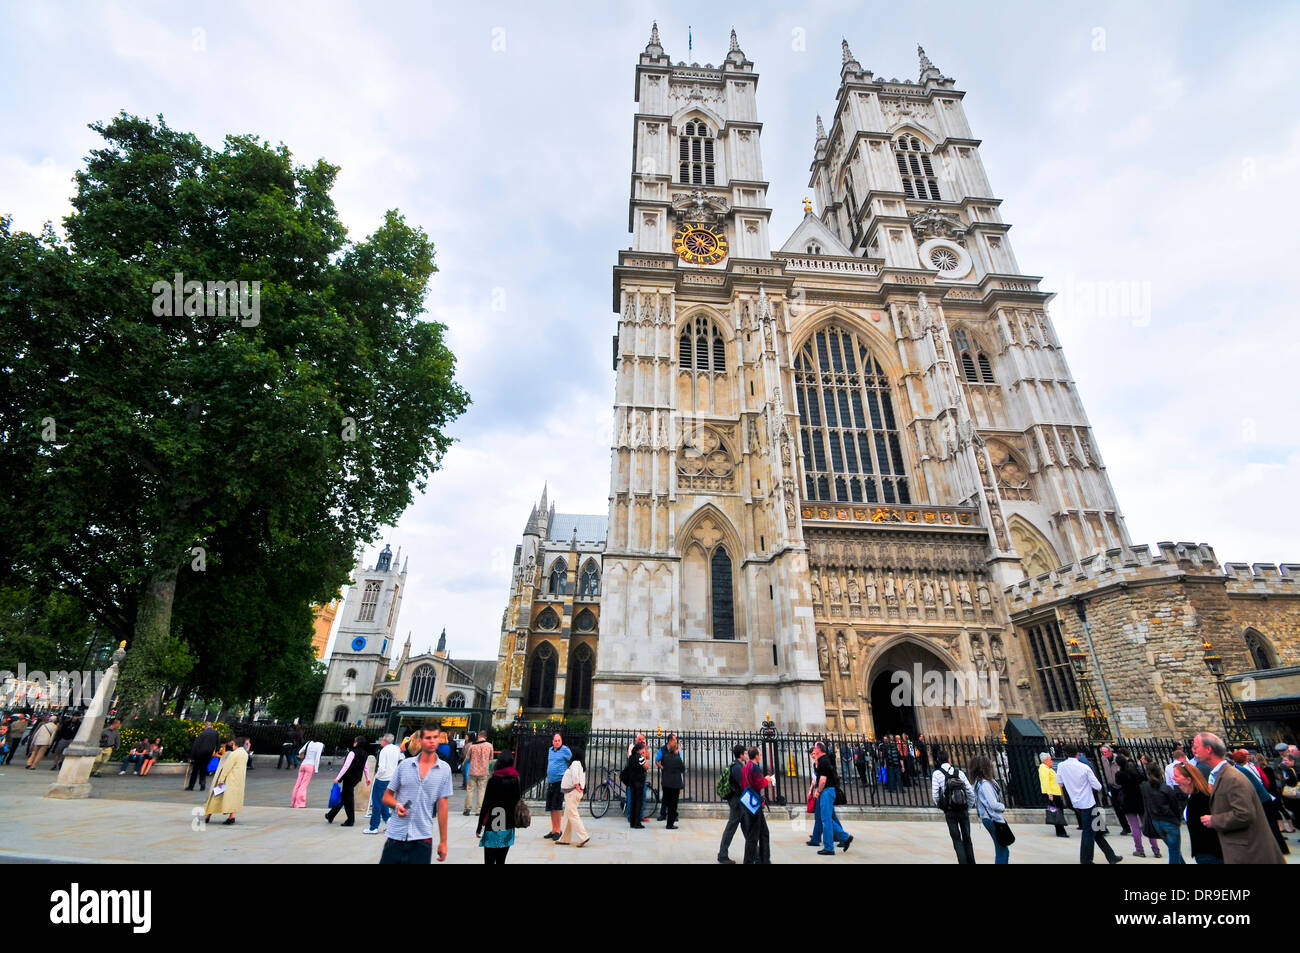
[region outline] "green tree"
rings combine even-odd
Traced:
[[[231,135],[220,152],[164,124],[123,114],[93,128],[106,140],[79,173],[65,240],[15,232],[0,218],[0,358],[6,370],[0,397],[0,478],[15,491],[0,501],[0,568],[8,581],[60,590],[82,600],[102,624],[130,643],[119,687],[126,698],[141,703],[163,684],[205,677],[204,668],[247,661],[264,629],[213,630],[194,621],[199,613],[232,603],[235,616],[305,609],[306,598],[327,598],[346,580],[348,557],[400,515],[451,446],[445,429],[468,405],[440,324],[420,319],[427,281],[436,270],[432,242],[393,210],[371,236],[351,243],[329,197],[338,168],[323,161],[296,166],[287,148]],[[179,273],[188,282],[249,281],[248,310],[215,316],[222,295],[187,295],[179,311],[158,291]],[[285,557],[311,583],[292,591],[295,607],[271,607],[248,577]],[[205,603],[173,631],[175,599],[191,589]],[[258,681],[223,672],[213,678],[249,698]],[[221,564],[231,593],[191,581]]]
[[[279,684],[268,701],[267,708],[272,717],[280,721],[290,721],[297,719],[307,722],[314,720],[316,708],[324,688],[327,669],[326,663],[312,658],[307,667],[296,672],[286,669]]]

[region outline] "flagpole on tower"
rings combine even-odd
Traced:
[[[693,51],[693,40],[692,29],[690,25],[688,25],[688,53]]]

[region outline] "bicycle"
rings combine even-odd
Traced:
[[[613,773],[609,773],[601,783],[591,790],[589,805],[590,812],[593,818],[603,818],[608,811],[612,801],[617,800],[621,811],[626,811],[627,797],[626,789]],[[642,810],[642,817],[657,817],[660,798],[658,789],[647,783],[647,791]]]

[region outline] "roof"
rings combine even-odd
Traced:
[[[607,514],[598,515],[554,513],[551,517],[547,532],[547,543],[568,543],[576,532],[578,542],[594,543],[603,545],[607,538]]]
[[[821,254],[829,256],[854,257],[838,238],[823,222],[810,212],[806,212],[804,218],[780,250],[781,253],[806,254],[809,241],[816,241],[822,249]]]
[[[455,667],[467,675],[470,683],[491,693],[494,686],[497,660],[458,660],[453,663]]]

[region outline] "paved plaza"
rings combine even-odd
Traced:
[[[364,817],[352,828],[341,828],[342,813],[332,827],[323,820],[332,771],[314,777],[306,810],[287,807],[296,772],[259,768],[248,775],[246,804],[236,825],[202,824],[203,794],[184,791],[181,776],[119,777],[115,772],[95,781],[95,796],[83,801],[56,801],[42,797],[55,773],[44,769],[27,771],[12,765],[0,770],[0,862],[65,861],[91,863],[375,863],[383,849],[384,837],[363,835]],[[724,820],[721,815],[706,816],[699,806],[687,808],[676,832],[652,822],[645,830],[630,830],[615,810],[598,821],[583,813],[592,841],[582,849],[557,845],[542,837],[550,828],[539,806],[533,806],[533,826],[518,833],[510,863],[713,863]],[[955,863],[946,827],[939,819],[920,821],[862,819],[846,811],[845,826],[856,839],[849,851],[830,859],[805,846],[812,826],[808,815],[790,816],[784,809],[769,816],[773,864],[850,864]],[[1012,850],[1012,863],[1078,863],[1078,834],[1071,828],[1069,840],[1057,839],[1050,828],[1029,819],[1041,816],[1037,811],[1010,817],[1018,839]],[[475,818],[462,816],[463,795],[458,781],[449,821],[449,863],[483,863],[474,835]],[[1161,864],[1166,861],[1131,857],[1132,843],[1112,826],[1111,843],[1125,858],[1124,867]],[[977,863],[993,863],[992,841],[971,815]],[[739,861],[743,855],[743,839],[737,833],[731,856]]]

